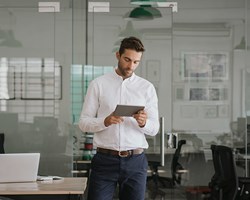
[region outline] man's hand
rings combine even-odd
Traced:
[[[144,127],[146,123],[147,117],[147,113],[143,110],[139,111],[136,115],[135,113],[133,116],[136,120],[137,122],[140,127]]]
[[[123,122],[124,120],[122,117],[118,116],[114,116],[113,113],[112,114],[105,118],[104,123],[105,126],[107,127],[113,124],[118,124]]]

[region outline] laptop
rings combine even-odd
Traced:
[[[38,172],[40,157],[40,153],[12,153],[8,154],[0,154],[0,183],[15,182],[33,182],[37,180],[37,176]]]

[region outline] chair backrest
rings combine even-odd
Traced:
[[[220,154],[216,153],[216,145],[211,145],[211,147],[210,147],[212,152],[213,164],[215,173],[214,174],[211,180],[210,184],[215,184],[212,182],[216,182],[218,179],[220,175],[219,171],[220,173],[219,159],[219,155]]]
[[[177,147],[173,156],[172,160],[171,169],[173,184],[175,185],[176,183],[179,184],[181,183],[181,176],[179,172],[178,174],[178,170],[182,170],[183,168],[181,164],[180,165],[179,160],[181,153],[181,149],[183,144],[186,144],[186,140],[181,140],[179,141],[178,142]]]
[[[234,200],[236,196],[238,188],[238,179],[236,169],[235,162],[232,149],[226,146],[218,145],[211,145],[215,173],[211,180],[210,185],[212,189],[212,195],[216,195],[215,199],[222,200]],[[217,190],[217,195],[216,192],[213,192],[213,188]]]
[[[4,133],[0,133],[0,154],[4,154],[5,152],[4,147],[4,143],[5,137]]]

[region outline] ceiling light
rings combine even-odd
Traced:
[[[126,28],[122,31],[121,32],[118,37],[120,38],[129,37],[127,36],[132,36],[140,38],[141,37],[139,33],[140,32],[138,32],[135,30],[131,21],[128,21],[127,25],[126,23]]]
[[[245,43],[246,43],[244,35],[241,39],[240,43],[233,49],[237,50],[241,50],[245,49],[246,45]]]
[[[246,41],[244,35],[241,39],[240,43],[233,49],[236,50],[245,50],[245,49],[249,50],[250,48],[250,47],[246,45]]]
[[[152,14],[154,18],[158,18],[162,17],[161,13],[158,9],[151,6],[145,5],[140,7],[144,7],[144,9]]]
[[[140,5],[140,7],[134,8],[130,13],[128,17],[131,18],[141,20],[150,20],[156,18],[162,17],[161,13],[158,9],[153,7],[150,5]]]
[[[6,35],[4,39],[0,44],[0,46],[15,47],[22,47],[22,43],[15,38],[13,30],[8,30]]]
[[[154,18],[153,14],[148,10],[144,8],[148,8],[144,6],[139,6],[141,7],[137,7],[132,10],[129,15],[129,18],[142,19],[150,20]]]

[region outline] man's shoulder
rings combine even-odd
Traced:
[[[113,76],[113,72],[108,72],[106,73],[101,75],[95,78],[94,80],[98,80],[96,81],[100,80],[105,79],[109,77],[112,77]]]
[[[97,84],[102,84],[110,80],[110,77],[111,79],[113,77],[113,73],[111,72],[107,72],[109,73],[106,73],[97,77],[90,82]]]
[[[150,81],[140,76],[136,75],[136,80],[144,83],[144,84],[153,85]]]

